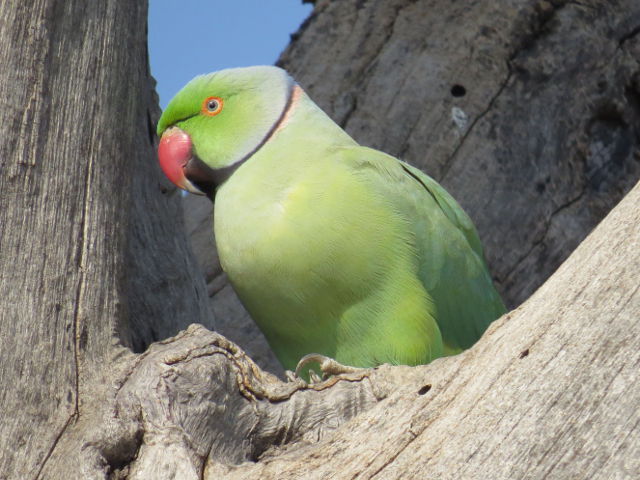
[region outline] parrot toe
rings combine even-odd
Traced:
[[[310,383],[314,384],[315,383],[320,383],[322,382],[322,378],[317,374],[315,370],[309,370],[309,379]]]
[[[299,361],[294,374],[298,378],[308,373],[311,383],[318,383],[329,377],[344,374],[356,373],[366,369],[344,365],[329,357],[319,354],[314,353],[306,355]],[[318,375],[313,366],[317,366],[322,374],[322,380]]]

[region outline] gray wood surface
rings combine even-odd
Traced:
[[[29,2],[6,0],[0,9],[0,127],[4,133],[0,142],[0,450],[0,478],[35,478],[54,454],[59,441],[84,414],[88,404],[99,400],[104,389],[108,389],[112,359],[122,354],[124,346],[140,350],[153,341],[171,335],[195,320],[213,327],[206,302],[205,286],[191,257],[183,231],[178,198],[155,164],[153,125],[157,111],[146,51],[146,6],[143,2],[116,0],[93,2],[40,0]]]

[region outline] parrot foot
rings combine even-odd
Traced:
[[[360,372],[365,369],[344,365],[329,357],[319,354],[311,353],[313,354],[308,354],[301,358],[296,367],[295,374],[294,372],[295,377],[300,377],[304,368],[312,364],[318,364],[321,372],[322,372],[322,380],[312,368],[308,370],[311,383],[318,383],[331,376]]]

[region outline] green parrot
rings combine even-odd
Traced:
[[[382,152],[361,146],[325,114],[284,70],[269,66],[228,69],[194,78],[171,100],[159,121],[157,132],[161,138],[158,151],[161,168],[174,184],[193,193],[207,195],[214,203],[214,231],[220,262],[240,300],[264,334],[283,367],[292,370],[305,354],[317,353],[354,367],[371,367],[385,363],[412,365],[425,364],[438,357],[454,354],[470,347],[505,309],[488,272],[478,234],[466,213],[436,181],[408,164]]]

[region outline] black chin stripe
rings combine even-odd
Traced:
[[[263,139],[255,148],[236,163],[240,163],[245,161],[257,152],[273,135],[278,128],[279,128],[290,109],[292,105],[293,100],[294,92],[296,86],[295,82],[291,81],[288,86],[287,99],[285,106],[278,119],[267,133]]]

